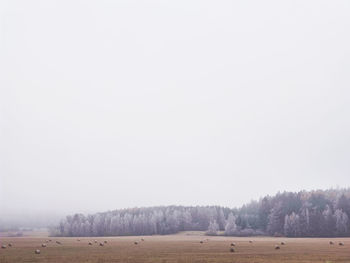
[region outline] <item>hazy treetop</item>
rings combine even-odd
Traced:
[[[344,1],[144,1],[90,1],[14,1],[0,1],[0,210],[2,214],[34,211],[100,211],[126,207],[175,204],[236,206],[255,198],[282,190],[315,189],[349,185],[350,127],[350,56],[350,1]]]

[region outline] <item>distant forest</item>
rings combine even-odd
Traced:
[[[323,237],[350,236],[350,189],[330,189],[332,190],[302,191],[297,193],[289,192],[278,193],[274,196],[267,196],[236,209],[227,208],[218,206],[197,206],[193,207],[179,206],[172,206],[124,209],[111,211],[89,215],[77,214],[67,217],[58,226],[51,228],[51,235],[56,236],[113,236],[136,235],[158,235],[171,234],[183,231],[206,231],[207,235],[247,236],[260,235],[296,237]]]

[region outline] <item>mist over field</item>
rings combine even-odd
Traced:
[[[235,211],[251,201],[286,191],[341,189],[349,187],[350,158],[350,33],[350,1],[183,1],[107,1],[53,1],[2,0],[0,4],[0,224],[8,226],[39,227],[50,225],[58,226],[61,219],[77,213],[86,215],[137,207],[180,206],[218,206],[229,210],[236,216]],[[344,220],[344,210],[338,206],[340,194],[327,198],[322,208],[302,201],[298,209],[307,207],[321,213],[326,211]],[[201,230],[206,230],[212,218],[202,220]],[[284,216],[273,233],[283,231]],[[224,223],[219,223],[219,230],[224,231]],[[224,219],[228,220],[230,212],[225,213]]]
[[[350,263],[350,52],[350,0],[296,0],[0,0],[0,263],[28,262],[39,263],[67,262],[74,263],[102,263],[117,262],[140,263]]]

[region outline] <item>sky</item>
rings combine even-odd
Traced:
[[[288,191],[349,187],[350,155],[350,4],[348,0],[330,1],[317,0],[289,1],[253,0],[231,1],[179,0],[173,1],[109,0],[69,0],[52,1],[0,0],[0,214],[96,212],[120,208],[163,205],[217,205],[236,207],[265,195]]]

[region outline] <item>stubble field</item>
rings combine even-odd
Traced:
[[[229,262],[246,263],[303,262],[350,262],[350,239],[346,238],[329,239],[307,238],[294,239],[261,237],[249,238],[210,237],[186,233],[181,234],[164,236],[128,237],[82,238],[61,238],[47,238],[43,235],[33,235],[15,238],[1,237],[0,243],[7,245],[11,242],[12,246],[0,250],[0,263],[38,262],[43,263],[108,263],[120,262],[133,263],[141,263],[154,262],[158,263],[177,262],[218,262],[222,263]],[[234,252],[230,252],[231,243],[235,243]],[[40,254],[34,254],[35,249],[40,249]],[[279,250],[274,249],[276,244],[280,246]],[[343,242],[345,246],[338,246],[339,242]],[[47,243],[47,247],[41,247],[42,243]],[[104,241],[108,241],[104,246],[100,246]],[[332,239],[334,245],[328,244]],[[286,245],[279,245],[284,241]],[[62,243],[57,245],[56,240]],[[45,242],[49,239],[53,241]],[[93,244],[88,245],[89,241]]]

